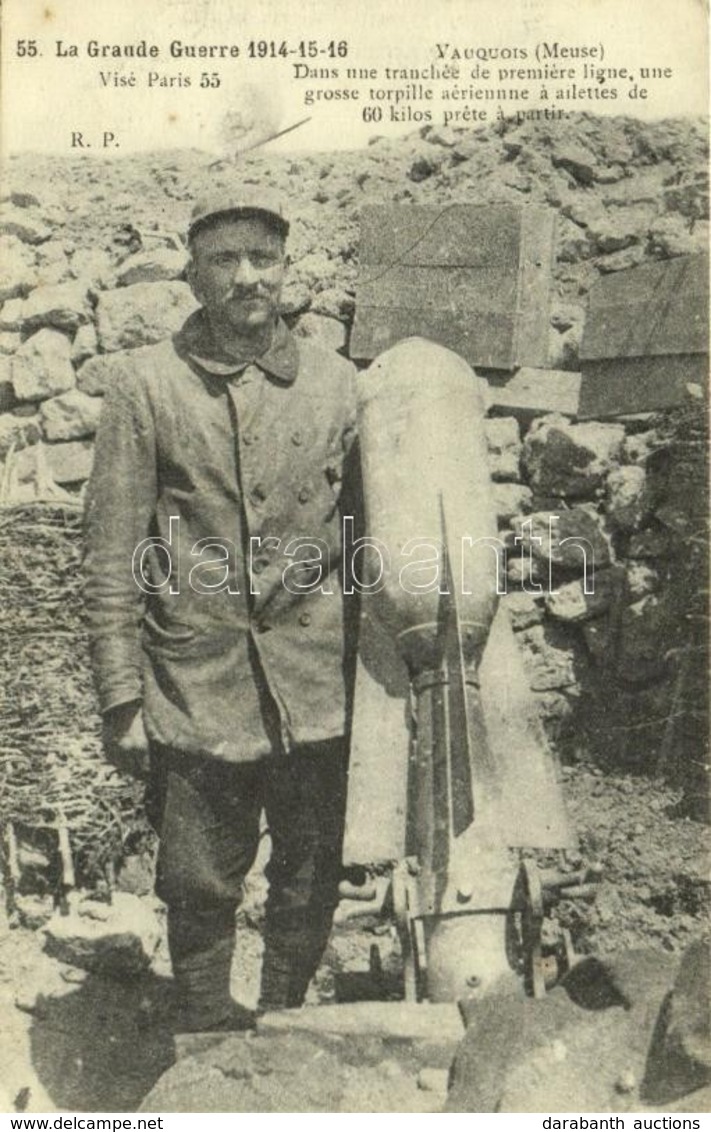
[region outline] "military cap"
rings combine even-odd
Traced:
[[[241,216],[262,216],[273,224],[284,238],[289,232],[289,222],[285,217],[282,201],[271,189],[257,186],[249,186],[232,191],[224,189],[198,200],[193,208],[188,229],[189,241],[203,225],[218,217]]]

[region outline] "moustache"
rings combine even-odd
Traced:
[[[255,287],[245,288],[232,288],[228,295],[228,299],[239,301],[247,301],[259,298],[268,298],[271,293],[270,288],[259,285]]]

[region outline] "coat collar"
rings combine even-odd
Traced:
[[[299,351],[294,337],[282,319],[278,321],[275,334],[269,349],[259,357],[238,362],[225,356],[215,341],[204,308],[192,313],[174,339],[178,354],[204,371],[216,376],[229,377],[239,374],[249,365],[255,365],[267,374],[286,384],[292,384],[297,377],[299,366]]]

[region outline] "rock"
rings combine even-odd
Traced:
[[[558,260],[564,263],[573,263],[590,258],[593,251],[593,245],[586,232],[574,223],[563,217],[559,223],[558,238]]]
[[[492,484],[494,504],[498,521],[500,526],[508,526],[514,517],[527,513],[531,510],[532,502],[532,491],[526,485],[515,483],[496,483]]]
[[[18,400],[39,401],[67,391],[75,386],[76,380],[71,361],[71,344],[65,335],[54,329],[45,328],[32,335],[12,357],[12,378],[15,394]]]
[[[116,877],[116,886],[119,891],[131,893],[137,896],[150,896],[153,892],[155,881],[155,863],[153,855],[148,853],[139,854],[134,852],[123,859]]]
[[[14,236],[25,244],[35,245],[51,239],[52,230],[38,218],[25,209],[4,205],[0,217],[0,232]]]
[[[598,168],[595,172],[595,181],[599,184],[603,185],[616,183],[622,180],[626,176],[625,169],[622,165],[615,164],[602,168]]]
[[[126,286],[138,283],[148,283],[181,279],[187,263],[187,257],[184,252],[168,248],[157,248],[149,252],[141,252],[129,257],[120,264],[116,271],[116,283],[120,286]]]
[[[452,148],[458,143],[458,134],[453,131],[450,127],[434,127],[428,131],[426,138],[427,142],[431,144],[447,148]]]
[[[595,254],[607,254],[617,252],[639,243],[646,233],[645,229],[639,230],[633,210],[623,209],[613,214],[606,212],[595,218],[588,228],[588,234],[593,243]]]
[[[481,1003],[461,1044],[453,1066],[446,1112],[535,1112],[640,1113],[665,1111],[646,1107],[653,1099],[641,1084],[666,1010],[665,1004],[675,964],[672,958],[659,951],[638,948],[600,958],[588,956],[579,960],[564,979],[540,1001],[525,999]],[[703,1111],[692,1094],[687,1097],[690,1111]],[[664,1124],[683,1124],[665,1116]]]
[[[428,179],[431,175],[437,171],[438,167],[437,163],[433,162],[424,156],[419,156],[412,164],[407,174],[410,180],[417,183]]]
[[[71,359],[75,368],[79,368],[84,362],[97,353],[98,349],[98,341],[95,327],[93,323],[87,323],[79,327],[72,343],[71,352]]]
[[[599,271],[604,274],[628,269],[636,266],[646,259],[644,247],[633,245],[608,255],[602,256],[595,261]]]
[[[307,286],[312,292],[322,290],[333,285],[337,272],[337,264],[323,253],[312,252],[305,255],[295,263],[292,269],[294,278]]]
[[[74,334],[80,326],[91,321],[92,313],[87,286],[77,280],[52,286],[38,286],[25,301],[22,308],[22,323],[25,330],[36,330],[45,327],[50,327]]]
[[[610,523],[615,529],[628,532],[639,528],[651,513],[651,502],[647,489],[647,477],[645,469],[638,465],[625,465],[614,469],[608,474],[607,483],[606,514]]]
[[[93,443],[89,440],[75,440],[48,444],[44,446],[50,475],[54,482],[58,484],[85,482],[90,476],[93,460]]]
[[[20,334],[9,331],[2,331],[0,334],[0,355],[10,355],[16,352],[22,342],[22,338]]]
[[[708,977],[711,961],[709,937],[698,940],[687,949],[682,957],[662,1022],[663,1032],[652,1046],[646,1076],[646,1085],[649,1099],[664,1102],[683,1096],[711,1083],[711,984]]]
[[[28,188],[11,190],[7,198],[3,196],[3,200],[7,199],[19,208],[31,208],[40,206],[40,201],[34,193]]]
[[[624,583],[624,571],[618,567],[595,571],[588,589],[593,592],[586,592],[583,580],[576,580],[556,588],[547,595],[545,603],[548,613],[557,620],[570,623],[578,623],[599,616],[610,608],[619,598]]]
[[[102,249],[94,247],[77,249],[70,258],[69,269],[72,278],[87,280],[90,285],[98,289],[106,289],[113,285],[111,257]]]
[[[501,598],[501,603],[506,609],[514,631],[519,632],[543,621],[543,609],[541,605],[533,596],[526,593],[510,593]]]
[[[658,524],[653,524],[646,530],[635,532],[631,535],[627,548],[627,556],[630,560],[663,559],[670,557],[678,550],[678,540],[674,538],[672,532]]]
[[[45,438],[49,441],[61,441],[93,436],[96,430],[103,400],[99,397],[92,397],[78,389],[74,389],[43,402],[40,411]]]
[[[322,289],[313,299],[312,308],[315,313],[322,314],[334,318],[352,318],[355,307],[354,296],[345,290],[335,287]]]
[[[0,415],[6,413],[12,409],[16,403],[12,384],[11,380],[6,380],[6,375],[9,375],[9,365],[4,366],[0,365]],[[9,360],[4,357],[3,361],[7,362]]]
[[[341,350],[345,348],[347,337],[346,327],[340,320],[317,314],[313,312],[308,312],[299,319],[295,329],[297,336],[315,339],[326,348],[335,351]]]
[[[488,458],[490,474],[495,481],[516,481],[520,479],[520,462],[522,446],[518,421],[512,417],[505,418],[487,418],[484,423],[488,452]]]
[[[115,384],[120,382],[134,371],[133,350],[125,350],[107,354],[97,354],[87,360],[77,372],[77,386],[83,392],[93,396],[102,395]]]
[[[5,301],[0,312],[0,330],[7,331],[19,331],[21,328],[21,314],[24,300],[17,298]]]
[[[554,167],[561,167],[571,173],[576,180],[583,185],[591,185],[595,176],[596,157],[591,152],[583,147],[565,143],[555,144],[551,160]]]
[[[442,1110],[442,1092],[418,1089],[417,1072],[448,1065],[462,1036],[462,1022],[452,1003],[432,1005],[395,1002],[359,1002],[275,1012],[259,1019],[256,1034],[180,1035],[175,1046],[180,1060],[165,1073],[142,1103],[142,1112],[215,1111],[242,1112],[428,1112]],[[422,1084],[441,1084],[442,1078],[426,1073]]]
[[[541,594],[543,590],[543,585],[548,583],[548,576],[541,563],[530,557],[521,557],[509,558],[507,564],[507,584],[515,589],[520,588],[527,594]]]
[[[545,734],[554,742],[558,742],[565,735],[569,723],[574,717],[580,693],[579,685],[571,685],[563,689],[532,693],[538,709],[539,716],[545,727]]]
[[[592,497],[597,493],[613,463],[620,458],[625,431],[622,425],[590,423],[572,424],[560,414],[552,414],[534,422],[523,444],[523,460],[533,491],[539,494],[577,498]]]
[[[58,240],[50,240],[38,248],[36,255],[37,273],[36,284],[43,287],[57,285],[71,280],[71,273],[64,243]]]
[[[103,351],[108,352],[154,343],[166,338],[179,329],[187,318],[199,305],[187,284],[178,282],[159,282],[155,283],[139,283],[100,294],[97,311],[97,322],[99,343]]]
[[[41,437],[41,418],[37,415],[30,417],[16,416],[13,412],[0,414],[0,459],[5,459],[10,450],[18,451],[36,443]]]
[[[27,893],[16,896],[16,906],[22,926],[33,931],[42,927],[50,920],[54,913],[54,899],[49,893],[43,896],[36,894]],[[26,877],[32,876],[30,870],[26,874],[23,866],[23,882],[27,883]],[[46,885],[46,875],[44,879]]]
[[[656,429],[648,430],[626,436],[623,445],[623,458],[626,463],[642,463],[647,460],[650,455],[659,448],[662,442],[659,433]]]
[[[444,1069],[432,1067],[424,1067],[419,1072],[417,1078],[417,1084],[418,1088],[424,1091],[438,1093],[445,1097],[447,1092],[449,1072],[448,1069]]]
[[[35,284],[36,276],[34,261],[34,253],[24,244],[13,236],[1,236],[0,241],[0,301],[4,302],[9,299],[26,296]]]
[[[565,332],[561,333],[552,328],[549,333],[547,361],[550,366],[560,369],[574,370],[579,369],[579,359],[583,328],[582,324],[573,327]]]
[[[304,283],[299,280],[287,279],[281,295],[280,305],[281,313],[286,317],[297,315],[309,309],[312,301],[310,288]]]
[[[576,664],[579,659],[579,653],[566,635],[554,625],[534,625],[518,633],[517,638],[524,645],[524,660],[530,676],[530,686],[532,691],[543,692],[577,685]]]
[[[582,330],[585,319],[585,309],[582,305],[558,302],[552,312],[550,319],[551,326],[561,334],[564,334],[573,328],[578,327]]]
[[[667,671],[668,663],[665,654],[671,643],[671,628],[669,612],[656,595],[649,595],[623,608],[618,627],[618,645],[615,666],[619,679],[629,685],[646,684],[658,679]]]
[[[658,592],[661,586],[661,579],[659,573],[645,562],[641,561],[632,561],[627,564],[626,570],[627,580],[627,594],[630,600],[634,602],[649,594]]]
[[[114,892],[112,904],[99,903],[88,898],[79,899],[66,917],[57,913],[44,928],[46,952],[60,961],[101,974],[123,976],[142,973],[147,970],[161,939],[160,926],[152,909],[145,901],[128,893]]]
[[[663,201],[668,212],[679,212],[691,221],[708,217],[709,213],[709,195],[708,178],[704,170],[694,173],[676,184],[668,186],[663,189]]]
[[[596,572],[610,563],[610,546],[603,519],[593,508],[582,505],[558,512],[540,511],[513,520],[513,529],[517,547],[521,546],[525,553],[530,551],[534,558],[551,566],[579,572],[585,570],[591,583]]]

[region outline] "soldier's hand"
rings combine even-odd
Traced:
[[[143,722],[142,704],[135,702],[127,704],[120,704],[103,715],[103,744],[108,761],[120,771],[135,778],[147,778],[149,769],[149,745]]]

